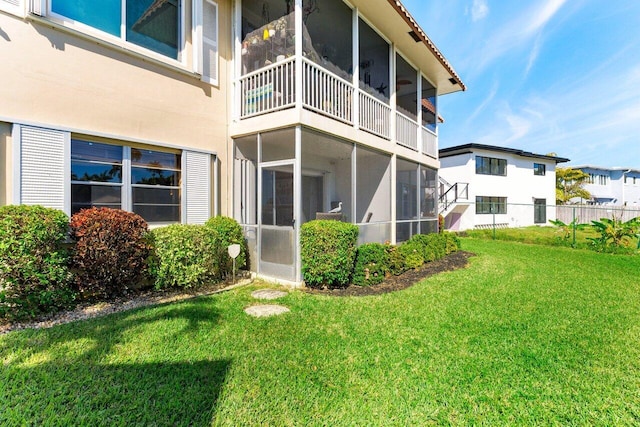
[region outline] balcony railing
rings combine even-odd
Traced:
[[[437,135],[430,130],[422,127],[422,135],[423,153],[434,158],[438,159],[438,144]]]
[[[359,110],[360,114],[359,123],[359,128],[386,139],[391,139],[390,124],[390,118],[391,108],[386,104],[380,101],[374,97],[360,90],[359,95]]]
[[[418,123],[400,112],[396,112],[396,139],[398,143],[414,150],[418,151]]]
[[[295,84],[294,77],[295,57],[288,60],[271,65],[243,76],[240,81],[241,103],[241,118],[247,118],[253,116],[291,107],[295,105]]]
[[[398,111],[395,114],[395,135],[392,128],[393,112],[391,106],[355,86],[350,82],[306,58],[302,58],[302,89],[302,107],[347,124],[353,125],[362,130],[437,159],[438,146],[437,135],[428,129],[419,125],[417,121]],[[240,118],[244,119],[289,108],[296,107],[296,56],[283,60],[242,76],[238,82],[240,89]],[[358,114],[354,116],[354,110],[357,106]]]
[[[348,82],[310,61],[304,58],[303,63],[303,102],[305,107],[338,120],[351,124],[353,123],[352,112],[352,102],[354,90],[352,85]]]

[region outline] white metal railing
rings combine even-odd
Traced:
[[[241,77],[240,81],[241,99],[241,118],[245,118],[290,107],[295,105],[295,83],[294,78],[295,58],[290,58],[285,61],[279,62],[248,74]]]
[[[362,91],[359,91],[359,128],[384,138],[389,139],[391,138],[390,131],[390,121],[391,107],[372,96]]]
[[[345,80],[306,59],[303,59],[303,103],[305,107],[344,122],[352,124],[353,120],[352,106],[354,89],[352,85]]]
[[[431,131],[423,127],[422,130],[422,145],[423,153],[437,159],[438,157],[438,142],[437,135]]]
[[[396,142],[414,150],[418,150],[417,140],[418,124],[417,122],[411,119],[400,112],[396,112]]]

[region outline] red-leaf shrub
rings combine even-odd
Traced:
[[[70,225],[76,245],[73,257],[73,266],[76,270],[76,284],[85,297],[110,297],[122,294],[139,283],[146,272],[146,261],[150,251],[150,246],[147,240],[148,225],[139,215],[118,209],[102,208],[89,208],[81,211],[72,216]]]

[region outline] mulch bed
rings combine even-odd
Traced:
[[[363,286],[351,285],[345,288],[331,289],[321,289],[305,288],[304,290],[313,294],[317,294],[335,296],[362,296],[377,295],[405,289],[430,276],[443,272],[456,270],[467,266],[469,258],[476,255],[472,253],[463,251],[458,251],[436,261],[425,263],[421,268],[408,271],[399,276],[395,276],[387,277],[382,283],[371,286]]]
[[[160,290],[146,289],[132,292],[126,295],[114,298],[108,301],[103,301],[95,303],[86,302],[78,304],[73,310],[44,315],[33,321],[3,323],[0,319],[0,335],[16,330],[46,328],[79,320],[93,318],[146,306],[180,301],[200,296],[209,295],[247,283],[251,276],[247,271],[236,275],[236,286],[232,284],[231,279],[218,283],[203,286],[196,289],[170,289]]]
[[[0,335],[15,330],[45,328],[78,320],[92,318],[145,306],[179,301],[199,296],[212,294],[227,289],[232,284],[228,281],[192,290],[178,290],[172,289],[161,291],[147,290],[114,299],[108,302],[90,303],[82,303],[73,310],[42,317],[34,321],[26,322],[0,323]],[[449,255],[441,260],[427,263],[418,269],[408,271],[399,276],[392,276],[385,279],[382,283],[367,287],[351,285],[347,288],[335,289],[323,289],[301,288],[305,291],[314,294],[337,296],[358,296],[377,295],[405,289],[427,277],[443,272],[450,271],[466,267],[468,263],[468,259],[475,255],[472,253],[460,251]],[[246,283],[248,275],[235,278]]]

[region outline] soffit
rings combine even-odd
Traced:
[[[451,65],[416,22],[399,0],[351,0],[352,5],[357,7],[362,15],[387,38],[393,42],[398,50],[412,63],[419,68],[426,75],[428,79],[438,87],[438,94],[442,95],[467,89],[465,85]],[[416,42],[408,32],[413,31],[418,35],[420,41]],[[454,85],[449,81],[453,78],[456,82]]]

